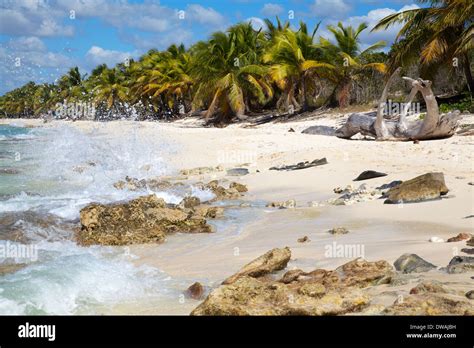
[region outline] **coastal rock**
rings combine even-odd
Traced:
[[[447,239],[447,242],[456,242],[470,239],[472,237],[471,234],[463,232],[464,233],[459,233],[457,236]]]
[[[359,176],[352,181],[359,181],[366,180],[379,177],[387,176],[387,174],[385,173],[375,171],[371,170],[367,170],[359,174]]]
[[[469,246],[474,246],[474,237],[473,237],[469,239],[466,244]]]
[[[246,185],[239,183],[235,182],[231,182],[229,186],[230,189],[234,189],[241,193],[246,192],[248,192],[248,189]]]
[[[28,264],[20,263],[17,263],[13,264],[0,264],[0,276],[3,276],[7,274],[14,273],[26,267],[27,265]]]
[[[226,173],[227,176],[243,176],[249,174],[249,170],[246,168],[231,168],[233,169],[228,169]]]
[[[332,127],[319,125],[317,126],[312,126],[307,128],[300,133],[306,134],[319,135],[331,136],[334,136],[335,134],[336,129]]]
[[[220,185],[218,180],[212,180],[208,184],[200,186],[202,189],[206,189],[211,191],[216,197],[211,201],[222,200],[229,200],[238,199],[243,195],[238,189],[242,190],[247,189],[245,185],[235,183],[228,188],[224,188],[224,187]],[[245,192],[247,191],[242,191]]]
[[[180,170],[180,174],[186,176],[201,175],[206,174],[223,171],[224,169],[221,165],[214,167],[198,167],[190,169],[186,169]]]
[[[197,217],[209,218],[213,219],[223,217],[224,215],[224,208],[220,207],[204,205],[200,205],[198,206],[193,208],[194,215]]]
[[[291,253],[290,248],[287,247],[283,248],[276,248],[269,251],[268,252],[247,264],[238,272],[225,280],[224,280],[223,284],[231,284],[235,282],[239,277],[247,276],[256,278],[273,272],[279,270],[284,269],[291,257]]]
[[[349,233],[349,230],[344,227],[336,227],[329,230],[328,231],[329,233],[334,235],[345,234]]]
[[[418,285],[411,289],[409,293],[412,294],[435,293],[449,293],[449,291],[445,286],[438,282],[434,281],[426,281],[418,284]]]
[[[417,255],[415,254],[410,254],[406,253],[399,257],[394,263],[395,269],[404,273],[415,273],[426,272],[432,269],[436,269],[436,266],[426,261]]]
[[[394,315],[474,315],[474,309],[471,303],[463,297],[451,294],[425,293],[418,295],[411,295],[404,297],[402,301],[397,301],[392,305],[386,308],[381,314]]]
[[[173,183],[169,181],[158,178],[137,179],[132,177],[126,176],[124,180],[117,181],[113,185],[116,189],[121,190],[137,191],[144,190],[148,189],[156,191],[160,191],[167,190],[175,188],[181,188],[185,185],[182,183]]]
[[[177,232],[193,233],[212,232],[211,227],[202,216],[197,216],[191,211],[187,211],[174,207],[168,207],[164,200],[153,194],[137,198],[125,203],[111,204],[106,205],[95,203],[90,204],[80,211],[81,229],[77,232],[76,237],[80,244],[85,245],[97,244],[108,245],[122,245],[144,243],[159,243],[164,241],[166,235]]]
[[[466,298],[471,299],[469,300],[473,300],[474,298],[474,290],[471,290],[469,291],[465,294]]]
[[[375,199],[382,193],[380,191],[368,189],[367,184],[361,184],[358,188],[354,188],[352,185],[348,185],[347,187],[343,189],[339,187],[333,189],[334,192],[342,195],[335,199],[331,199],[326,202],[332,205],[351,205],[355,203],[367,201]]]
[[[185,295],[190,298],[197,300],[199,300],[203,299],[205,292],[205,290],[201,283],[197,282],[195,282],[186,290]]]
[[[271,202],[266,205],[266,207],[273,207],[283,209],[295,208],[296,206],[296,202],[294,199],[290,199],[290,200],[279,202]]]
[[[321,159],[316,159],[311,162],[307,161],[298,163],[293,165],[288,165],[276,166],[269,168],[269,170],[284,171],[300,170],[312,167],[317,166],[328,164],[326,157]]]
[[[302,243],[309,242],[310,240],[308,236],[304,236],[304,237],[299,238],[296,240],[300,243]]]
[[[474,248],[465,248],[461,249],[461,252],[468,254],[474,254]]]
[[[452,258],[447,267],[447,272],[452,274],[455,273],[473,272],[474,270],[474,257],[464,256],[456,256]]]
[[[223,285],[211,292],[204,302],[192,311],[191,315],[338,315],[363,312],[370,304],[370,297],[362,291],[368,286],[382,284],[388,282],[393,269],[386,261],[370,262],[359,259],[350,262],[340,267],[335,271],[328,271],[320,269],[307,273],[297,269],[288,271],[281,279],[262,278],[256,279],[245,275],[238,278],[231,284]]]
[[[200,205],[201,203],[199,198],[197,197],[192,196],[188,196],[184,198],[183,199],[179,204],[178,206],[181,208],[193,208]]]
[[[449,190],[445,185],[443,173],[428,173],[403,182],[399,185],[390,189],[386,194],[387,198],[384,203],[391,203],[395,204],[398,203],[419,202],[429,200],[437,199],[447,194]]]
[[[385,190],[390,189],[394,187],[398,186],[403,182],[400,180],[396,180],[386,184],[384,184],[378,187],[375,188],[378,190]]]

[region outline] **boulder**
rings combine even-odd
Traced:
[[[243,176],[249,174],[249,170],[246,168],[231,168],[233,169],[228,169],[226,173],[227,176]]]
[[[447,267],[447,272],[452,274],[455,273],[473,272],[474,270],[474,257],[466,256],[456,256],[452,258]]]
[[[186,296],[193,299],[198,300],[199,300],[203,299],[205,291],[205,290],[201,283],[197,282],[196,282],[189,286],[185,293]]]
[[[319,135],[331,136],[334,136],[335,134],[336,129],[332,127],[328,126],[325,126],[320,125],[316,126],[312,126],[307,128],[300,133],[306,134]]]
[[[393,304],[385,309],[381,314],[394,315],[474,315],[474,308],[470,302],[463,297],[452,294],[426,293],[418,295],[411,295],[404,297],[402,301],[397,301]]]
[[[404,273],[416,273],[425,272],[436,268],[436,266],[426,261],[417,255],[415,254],[408,254],[408,253],[400,256],[394,263],[395,269]]]
[[[353,180],[354,181],[359,181],[366,180],[379,177],[387,176],[387,174],[385,173],[375,171],[371,170],[367,170],[359,174],[360,175]]]
[[[474,254],[474,248],[465,248],[461,249],[461,252],[468,254]]]
[[[193,233],[212,232],[211,227],[202,216],[195,215],[193,211],[188,211],[166,205],[164,200],[153,194],[137,198],[125,203],[111,204],[105,204],[91,203],[80,211],[81,228],[76,235],[78,242],[83,245],[99,244],[106,245],[121,245],[145,243],[159,243],[164,241],[167,234],[178,232]]]
[[[238,199],[243,195],[238,189],[242,190],[246,189],[246,185],[238,186],[242,184],[235,185],[235,184],[226,188],[220,185],[218,180],[214,180],[206,184],[201,186],[202,189],[206,189],[211,191],[216,197],[211,201],[222,200],[231,200]],[[246,192],[245,190],[241,192]]]
[[[463,232],[464,233],[459,233],[457,236],[447,239],[447,242],[456,242],[470,239],[472,237],[471,234]]]
[[[443,173],[428,173],[401,183],[401,184],[390,189],[386,194],[387,198],[384,203],[391,203],[393,204],[400,203],[419,202],[429,200],[437,199],[447,194],[449,190],[445,185]]]
[[[449,293],[449,290],[442,284],[436,281],[426,281],[418,284],[418,285],[411,289],[409,293],[412,294],[435,293]]]
[[[241,193],[246,192],[248,192],[248,189],[246,185],[239,183],[235,182],[231,182],[229,186],[230,189],[234,189]]]
[[[473,300],[474,298],[474,290],[471,290],[469,291],[465,294],[466,298],[471,299],[469,300]]]
[[[180,202],[179,207],[184,208],[193,208],[200,205],[201,203],[199,198],[198,197],[190,196],[186,196],[188,197],[184,197],[182,201]]]
[[[273,272],[275,271],[284,269],[289,261],[291,257],[291,253],[290,248],[286,247],[284,248],[276,248],[269,251],[268,252],[247,264],[238,272],[225,280],[224,280],[223,284],[231,284],[239,278],[243,276],[247,276],[257,278]]]

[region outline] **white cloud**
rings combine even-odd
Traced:
[[[391,26],[386,30],[382,30],[371,32],[374,26],[382,19],[387,16],[397,12],[401,12],[407,10],[419,8],[416,4],[406,5],[398,10],[388,8],[380,8],[369,11],[366,15],[360,16],[354,16],[341,20],[345,26],[351,25],[353,27],[357,27],[364,22],[369,26],[361,33],[359,37],[362,49],[363,49],[376,42],[382,40],[387,43],[387,48],[391,45],[402,26],[402,24],[398,24]],[[331,40],[333,38],[332,34],[324,29],[320,31],[320,35]],[[333,19],[326,24],[336,25],[338,20]]]
[[[270,17],[276,16],[282,13],[284,9],[283,8],[283,7],[277,4],[269,3],[265,3],[261,11],[263,15]]]
[[[126,58],[131,59],[136,53],[125,52],[113,50],[109,50],[102,48],[98,46],[92,46],[86,54],[86,62],[92,67],[101,64],[106,64],[110,67],[118,63],[125,62]]]
[[[250,22],[251,25],[254,30],[266,29],[266,25],[262,18],[254,17],[250,17],[245,20],[245,22]]]
[[[207,25],[212,26],[220,26],[224,24],[224,17],[218,12],[211,8],[205,8],[199,5],[192,4],[187,6],[186,13],[186,17],[187,19],[198,23]]]
[[[340,17],[345,15],[351,8],[351,6],[345,3],[344,0],[314,0],[314,2],[311,6],[311,11],[313,15],[320,17],[340,18]]]

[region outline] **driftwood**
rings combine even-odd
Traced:
[[[431,88],[431,81],[406,77],[402,78],[411,84],[412,89],[400,114],[398,120],[388,120],[384,119],[384,108],[386,104],[389,87],[401,69],[399,67],[390,77],[385,86],[378,104],[376,117],[364,114],[360,114],[356,113],[351,115],[343,126],[337,130],[335,134],[337,137],[349,139],[354,135],[359,133],[373,137],[379,140],[404,141],[411,140],[421,140],[445,138],[452,136],[455,132],[461,117],[459,111],[451,112],[440,116],[437,102]],[[405,118],[415,97],[419,91],[426,103],[427,112],[423,120],[409,121]]]

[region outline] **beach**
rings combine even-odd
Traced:
[[[450,138],[416,143],[341,139],[333,136],[302,134],[303,129],[317,125],[334,127],[342,123],[348,115],[333,115],[311,119],[254,125],[241,123],[222,128],[203,128],[198,120],[186,119],[170,123],[119,121],[107,122],[71,121],[55,121],[44,123],[40,120],[0,120],[0,124],[11,124],[44,129],[70,129],[83,134],[100,134],[103,139],[119,142],[132,134],[140,146],[146,146],[146,158],[121,169],[120,175],[156,177],[159,171],[147,173],[145,165],[153,165],[155,155],[159,157],[164,177],[192,185],[217,179],[225,183],[234,181],[247,185],[248,191],[238,201],[225,206],[226,216],[213,222],[214,233],[170,235],[164,244],[131,245],[126,247],[132,267],[150,267],[180,281],[173,285],[174,292],[165,300],[147,301],[145,297],[125,303],[116,303],[104,309],[103,313],[154,314],[188,314],[200,301],[184,298],[179,291],[197,281],[209,288],[215,287],[247,263],[271,249],[289,247],[293,253],[287,268],[297,268],[307,271],[317,268],[333,269],[360,256],[369,261],[386,260],[391,264],[404,253],[416,254],[439,268],[446,267],[453,256],[458,255],[466,242],[434,243],[429,241],[434,236],[446,240],[462,232],[474,233],[474,167],[474,136],[454,136]],[[333,189],[365,184],[368,190],[396,180],[404,181],[429,172],[442,172],[450,192],[441,199],[419,203],[384,204],[382,199],[374,198],[347,205],[334,205],[327,202],[340,196]],[[471,273],[447,274],[432,271],[425,274],[413,276],[413,282],[390,288],[383,286],[377,289],[377,301],[388,305],[401,293],[407,293],[420,278],[437,280],[462,291],[472,290]],[[268,170],[273,166],[288,165],[325,158],[328,164],[292,171]],[[357,255],[329,256],[327,252],[338,245],[353,245]],[[355,183],[354,179],[365,170],[375,170],[389,175]],[[218,170],[199,175],[182,175],[179,170],[218,166]],[[296,208],[280,209],[265,206],[270,202],[292,200],[296,201]],[[247,175],[228,176],[226,169],[247,168]],[[345,227],[350,233],[333,236],[327,231],[335,227]],[[78,213],[69,209],[68,215],[63,210],[60,216],[74,220]],[[474,115],[464,115],[463,123],[474,123]],[[76,203],[73,209],[78,210],[88,202]],[[296,240],[308,236],[309,241],[302,243]],[[144,169],[141,173],[134,166]]]

